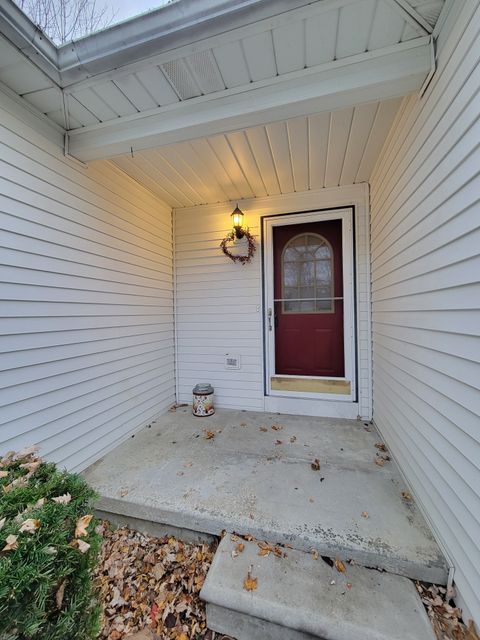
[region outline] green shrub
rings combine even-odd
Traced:
[[[0,459],[0,640],[85,640],[97,637],[100,629],[100,611],[92,581],[92,571],[96,564],[102,537],[95,531],[96,524],[90,514],[95,494],[80,476],[57,470],[54,464],[41,462],[33,448],[16,454],[10,453]]]

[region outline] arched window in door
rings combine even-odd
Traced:
[[[333,250],[330,244],[323,236],[313,233],[304,233],[293,237],[284,248],[282,255],[282,285],[283,313],[330,313],[334,312]]]

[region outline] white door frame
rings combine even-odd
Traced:
[[[266,395],[295,399],[325,400],[347,402],[356,402],[356,364],[355,341],[355,308],[353,234],[353,215],[352,206],[344,208],[320,210],[267,217],[263,217],[264,249],[264,280],[265,350]],[[275,325],[273,321],[274,299],[274,274],[273,229],[279,226],[334,220],[342,220],[343,297],[344,301],[344,356],[345,376],[340,378],[305,376],[290,376],[282,374],[281,378],[329,379],[350,381],[350,394],[335,394],[277,390],[271,388],[271,380],[275,375]]]

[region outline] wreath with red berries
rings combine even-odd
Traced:
[[[231,253],[229,247],[235,240],[237,236],[235,230],[232,230],[222,241],[220,245],[222,252],[234,262],[244,264],[251,262],[252,259],[256,250],[255,238],[248,229],[243,229],[243,237],[247,238],[248,246],[248,250],[246,254],[240,255]]]

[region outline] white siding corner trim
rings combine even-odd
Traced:
[[[72,470],[82,469],[164,411],[174,400],[174,381],[171,210],[164,203],[107,161],[85,168],[64,158],[59,149],[0,107],[0,298],[0,452],[38,443],[42,456]]]
[[[245,265],[235,264],[223,255],[219,247],[222,238],[231,230],[230,215],[237,201],[174,210],[177,325],[177,366],[179,401],[190,402],[193,385],[206,380],[214,385],[217,406],[255,410],[281,411],[282,407],[274,408],[264,394],[264,363],[262,293],[261,217],[268,215],[355,206],[355,250],[358,371],[358,402],[351,403],[349,417],[371,418],[370,281],[369,264],[368,185],[360,184],[350,186],[242,200],[237,202],[246,215],[246,224],[257,238],[258,247],[252,263]],[[340,406],[348,402],[316,401],[317,415],[342,415]],[[225,370],[224,361],[227,352],[241,356],[241,369]],[[311,409],[308,401],[298,401],[298,413],[308,413]]]
[[[438,69],[423,98],[405,98],[374,172],[371,187],[374,418],[454,565],[454,580],[467,611],[480,623],[480,188],[480,6],[478,2],[458,3],[456,23],[439,34]]]

